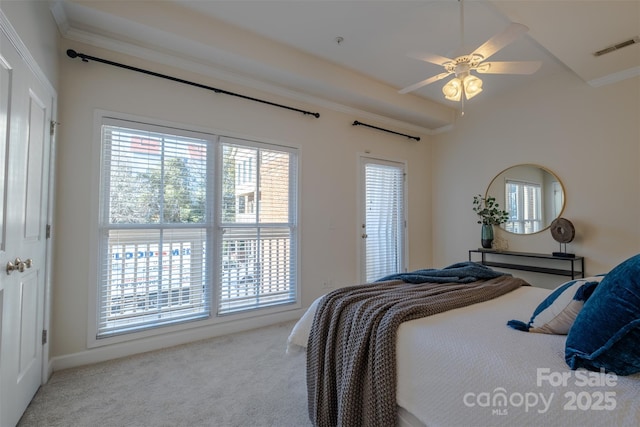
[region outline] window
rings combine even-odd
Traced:
[[[296,175],[297,158],[294,150],[169,128],[103,117],[99,236],[100,244],[97,338],[181,322],[209,318],[215,306],[217,315],[295,302],[297,298],[296,271]]]
[[[509,219],[505,224],[505,229],[511,232],[520,234],[534,233],[541,230],[542,224],[541,199],[541,185],[534,183],[507,180],[505,189],[507,209],[510,215]]]
[[[295,275],[296,231],[296,188],[295,184],[296,166],[293,153],[264,146],[249,147],[226,138],[222,139],[222,162],[226,177],[235,175],[236,179],[224,180],[222,200],[235,199],[235,194],[240,194],[241,205],[237,209],[223,202],[220,214],[222,235],[222,255],[223,265],[230,265],[229,269],[223,269],[222,285],[219,297],[218,314],[224,314],[254,308],[295,301],[295,292],[291,285]],[[231,187],[230,182],[237,182]]]
[[[361,158],[364,183],[364,210],[362,227],[363,231],[363,276],[366,282],[375,281],[387,275],[404,271],[404,253],[405,231],[404,206],[404,165],[392,162],[374,159]]]

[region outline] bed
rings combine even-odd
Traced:
[[[506,323],[513,319],[527,319],[556,291],[524,285],[492,299],[401,323],[395,337],[396,386],[395,391],[395,424],[402,427],[429,426],[573,426],[640,426],[640,374],[620,376],[604,371],[571,370],[564,359],[567,335],[525,332],[508,327]],[[307,347],[318,307],[322,305],[323,296],[314,302],[293,328],[288,340],[288,351],[303,350]],[[315,425],[332,425],[325,420]],[[640,341],[634,341],[633,345],[640,346]],[[361,424],[376,425],[375,421]]]

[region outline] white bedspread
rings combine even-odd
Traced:
[[[412,421],[431,427],[444,426],[611,426],[640,426],[640,375],[621,377],[583,371],[570,371],[564,360],[564,336],[528,333],[514,330],[506,326],[507,320],[516,319],[527,321],[535,308],[551,291],[547,289],[524,287],[487,302],[404,323],[399,327],[397,339],[397,403],[402,409],[401,413],[410,412]],[[288,345],[289,349],[305,346],[316,306],[315,302],[292,330]]]

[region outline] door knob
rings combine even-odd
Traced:
[[[6,267],[6,271],[9,276],[15,269],[16,271],[16,267],[12,261],[8,261]]]
[[[24,271],[24,264],[20,258],[16,258],[14,262],[10,261],[8,262],[6,266],[6,270],[7,274],[10,274],[14,271],[18,271],[20,272]]]
[[[13,271],[24,272],[25,268],[29,268],[33,265],[33,261],[30,258],[25,261],[22,261],[18,256],[13,262],[11,261],[7,262],[6,269],[6,271],[8,275],[12,273]]]

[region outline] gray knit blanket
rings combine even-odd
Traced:
[[[397,422],[396,387],[396,335],[399,325],[404,322],[492,299],[528,283],[520,279],[506,275],[495,278],[468,283],[439,284],[435,283],[408,284],[398,280],[361,285],[338,289],[326,295],[319,304],[316,312],[307,347],[307,380],[309,416],[315,427],[395,426]]]

